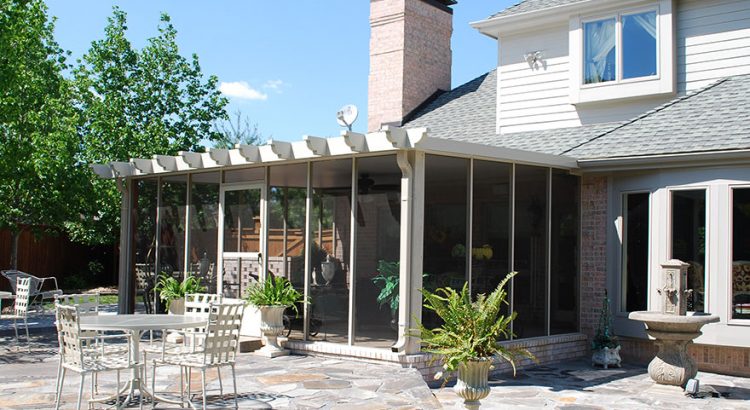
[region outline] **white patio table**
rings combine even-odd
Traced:
[[[144,332],[155,330],[183,329],[194,327],[205,327],[208,321],[205,317],[182,315],[152,314],[119,314],[111,315],[84,316],[80,318],[80,329],[85,330],[112,331],[127,331],[131,333],[132,337],[131,347],[136,364],[139,364],[140,353],[139,348],[140,340]],[[114,396],[90,401],[95,402],[110,401],[128,390],[128,394],[125,403],[135,398],[135,390],[139,390],[144,397],[149,397],[153,400],[165,401],[174,404],[181,404],[181,402],[168,400],[162,397],[158,397],[147,389],[141,378],[140,366],[136,366],[131,374],[131,378],[125,386]]]

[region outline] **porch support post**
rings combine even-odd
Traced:
[[[420,349],[419,339],[409,335],[409,330],[417,327],[417,323],[421,320],[421,295],[418,290],[422,287],[423,228],[422,224],[424,212],[424,153],[415,151],[402,151],[397,152],[397,160],[402,172],[401,187],[400,255],[399,317],[398,336],[398,341],[392,348],[393,353],[410,354],[418,353]]]
[[[118,190],[122,193],[121,206],[121,218],[120,247],[118,273],[118,312],[122,314],[134,312],[134,304],[135,300],[134,289],[134,281],[131,262],[132,254],[131,250],[132,220],[132,194],[133,180],[125,178],[118,178],[116,181]]]

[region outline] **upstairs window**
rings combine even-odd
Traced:
[[[583,64],[584,74],[584,84],[593,84],[653,76],[657,75],[657,40],[656,11],[649,11],[633,14],[622,14],[615,17],[583,23],[584,39],[584,60]]]
[[[602,101],[671,94],[675,92],[672,0],[658,0],[651,4],[634,8],[609,9],[587,16],[573,16],[570,21],[569,49],[570,53],[570,103],[575,104],[594,103]]]

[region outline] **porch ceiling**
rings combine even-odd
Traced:
[[[127,162],[115,161],[105,164],[96,164],[91,167],[97,175],[106,179],[181,172],[195,170],[223,168],[271,163],[275,164],[294,161],[358,155],[381,152],[395,152],[401,150],[417,150],[431,153],[554,167],[573,170],[578,168],[576,160],[571,157],[547,154],[430,137],[428,128],[406,128],[385,126],[382,130],[366,134],[343,131],[339,137],[324,138],[306,135],[299,141],[292,142],[272,140],[261,146],[239,144],[233,149],[209,149],[204,153],[180,151],[177,156],[155,155],[151,159],[133,158]]]

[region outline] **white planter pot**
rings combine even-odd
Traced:
[[[175,315],[183,315],[185,311],[185,303],[184,298],[180,298],[171,301],[168,311],[168,314]]]
[[[598,365],[603,366],[604,369],[608,369],[609,366],[614,366],[621,367],[621,359],[619,353],[621,346],[618,345],[616,348],[610,349],[606,347],[602,349],[593,351],[592,356],[592,365]]]
[[[331,261],[326,261],[321,263],[321,273],[323,278],[326,282],[326,286],[330,286],[331,282],[335,276],[336,270],[336,264]]]
[[[454,388],[454,392],[460,397],[464,399],[464,406],[468,409],[479,409],[480,405],[480,400],[486,398],[490,392],[490,388],[488,384],[488,376],[489,370],[492,364],[492,358],[483,358],[479,359],[473,359],[459,365],[457,382]]]
[[[262,356],[271,358],[289,354],[289,351],[282,348],[278,343],[277,337],[283,332],[283,316],[286,306],[259,306],[258,308],[261,314],[261,330],[263,337],[264,347],[256,351],[255,353]]]

